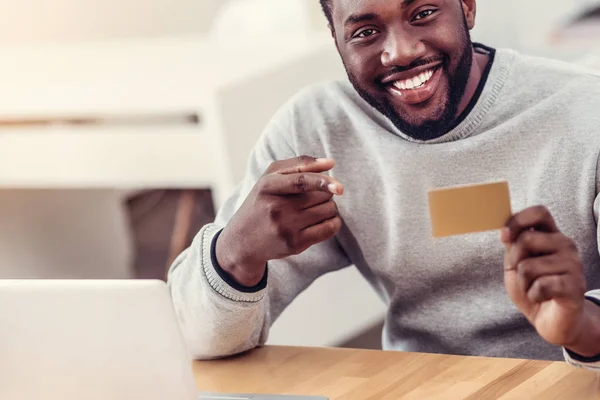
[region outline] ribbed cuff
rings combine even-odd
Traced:
[[[216,254],[216,247],[217,241],[222,232],[222,229],[213,237],[211,245],[211,261],[213,266],[221,279],[231,286],[233,288],[241,292],[246,293],[256,293],[266,288],[267,284],[268,276],[268,269],[265,269],[265,272],[260,282],[256,285],[252,287],[244,286],[240,284],[227,273],[220,265],[217,259]]]
[[[202,239],[203,243],[202,250],[202,261],[204,273],[210,286],[218,293],[224,297],[233,301],[251,303],[261,301],[265,296],[268,278],[266,274],[258,285],[252,288],[248,288],[238,284],[217,264],[215,250],[216,240],[223,229],[215,225],[211,225],[205,229]]]
[[[571,351],[565,348],[563,349],[566,360],[572,365],[579,367],[589,368],[596,369],[600,370],[600,354],[596,356],[592,357],[585,357]],[[586,299],[600,306],[600,299],[594,296],[590,295],[586,295]]]

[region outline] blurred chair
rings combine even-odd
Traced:
[[[572,55],[571,59],[577,63],[596,69],[600,71],[600,0],[588,0],[585,5],[572,15],[558,28],[552,34],[549,40],[553,48],[562,51],[568,52]]]

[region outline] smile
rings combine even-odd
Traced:
[[[433,69],[423,72],[418,75],[408,79],[395,81],[391,84],[396,88],[402,90],[412,90],[416,89],[421,88],[431,79],[434,74],[436,69],[434,67]]]
[[[438,65],[414,74],[414,76],[404,79],[390,79],[387,83],[387,87],[389,91],[396,100],[404,104],[411,105],[417,105],[425,102],[432,98],[440,85],[443,74],[443,69],[441,65]]]

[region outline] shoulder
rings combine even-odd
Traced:
[[[514,57],[512,71],[511,69],[512,78],[542,93],[555,94],[563,94],[569,96],[575,96],[583,99],[587,94],[594,95],[598,98],[600,91],[600,71],[576,63],[536,56],[524,55],[517,52],[513,52]]]
[[[337,115],[353,104],[360,106],[362,100],[356,92],[348,80],[343,79],[316,83],[305,88],[300,91],[284,104],[283,111],[286,113],[301,117],[314,116],[326,116]]]
[[[284,103],[272,119],[271,125],[287,136],[289,142],[295,144],[295,149],[304,148],[306,144],[311,144],[325,142],[342,132],[347,136],[357,129],[357,125],[385,124],[385,120],[369,105],[361,98],[347,78],[316,83],[301,90]]]
[[[503,89],[504,108],[518,108],[518,115],[529,115],[547,122],[551,121],[559,125],[582,129],[575,130],[590,130],[592,126],[597,126],[598,111],[600,107],[600,72],[578,64],[541,57],[524,55],[514,51],[506,50],[498,50],[498,56],[506,59],[512,57],[508,71],[508,77]]]

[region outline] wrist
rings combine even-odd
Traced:
[[[592,358],[600,355],[600,306],[594,302],[586,299],[582,316],[577,328],[577,334],[574,340],[570,343],[564,346],[569,351],[585,358]]]
[[[242,286],[249,288],[254,287],[262,281],[266,272],[266,267],[267,261],[255,260],[248,256],[243,255],[232,243],[227,236],[227,229],[224,229],[216,239],[215,248],[215,256],[218,266],[236,282]]]

